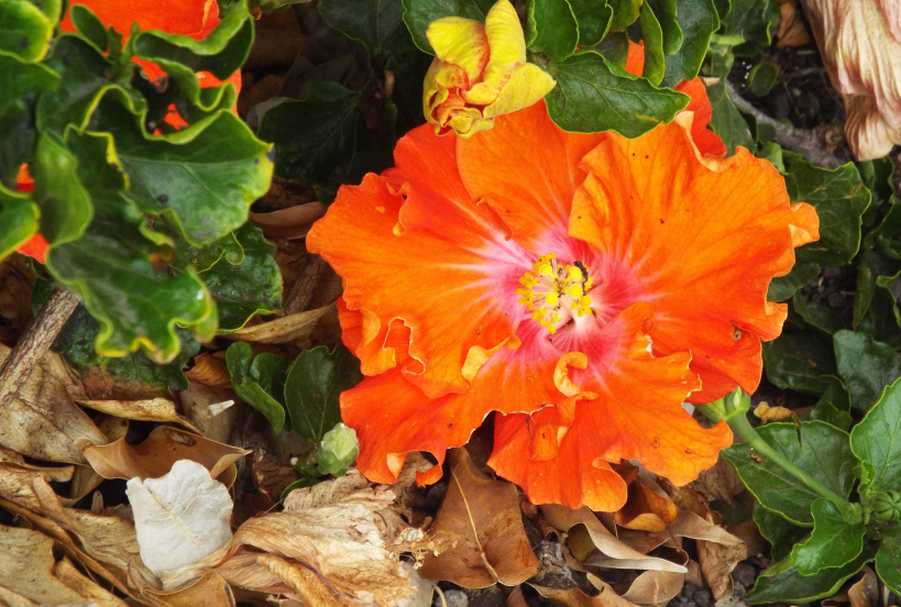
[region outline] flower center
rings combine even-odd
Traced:
[[[535,260],[531,270],[524,273],[519,280],[521,287],[517,289],[518,300],[531,314],[531,318],[547,329],[550,333],[554,333],[575,316],[584,316],[590,312],[591,299],[588,293],[592,286],[592,280],[585,266],[579,260],[569,264],[558,263],[554,253],[549,253]]]

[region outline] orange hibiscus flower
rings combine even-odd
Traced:
[[[674,122],[631,140],[614,133],[571,134],[556,127],[541,101],[525,110],[496,118],[494,128],[465,139],[452,135],[438,137],[428,124],[413,130],[397,143],[394,169],[367,175],[359,186],[342,186],[334,204],[308,235],[308,249],[323,256],[343,278],[345,290],[338,309],[345,343],[360,359],[365,380],[341,396],[342,419],[357,431],[361,445],[357,468],[374,482],[394,482],[409,451],[427,451],[439,464],[419,478],[424,484],[439,479],[446,448],[462,445],[491,412],[496,412],[494,448],[489,463],[499,475],[520,485],[532,501],[612,511],[624,505],[628,490],[610,463],[633,460],[681,485],[692,480],[732,441],[726,424],[703,429],[683,407],[683,402],[708,402],[739,386],[755,391],[761,375],[761,342],[779,336],[787,308],[765,299],[771,278],[790,272],[795,247],[818,238],[818,219],[811,205],[791,204],[782,178],[770,163],[741,148],[728,160],[702,154],[692,137],[694,112],[682,112]]]

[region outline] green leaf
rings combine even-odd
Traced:
[[[228,331],[238,329],[256,315],[276,312],[282,305],[282,277],[274,256],[275,247],[264,238],[260,230],[248,223],[224,239],[235,243],[239,255],[221,255],[212,265],[200,270],[200,275],[215,300],[218,312],[220,330]],[[217,243],[209,248],[219,249]]]
[[[358,110],[359,94],[333,81],[317,81],[310,84],[307,97],[300,101],[286,101],[265,112],[259,132],[261,137],[274,143],[277,171],[282,176],[312,180],[325,174],[348,162],[348,152],[354,145],[360,115]]]
[[[796,292],[792,299],[792,308],[806,323],[831,335],[845,326],[845,311],[841,305],[830,305],[829,295],[833,293],[824,293],[811,289],[801,289]]]
[[[640,8],[639,21],[644,43],[644,50],[645,56],[643,76],[653,85],[659,85],[664,77],[665,69],[663,31],[659,21],[650,3],[645,1]]]
[[[797,425],[783,422],[766,424],[756,429],[765,442],[806,473],[839,495],[847,497],[853,488],[855,467],[848,440],[848,433],[821,421],[804,421]],[[812,523],[810,510],[813,503],[820,496],[776,464],[766,461],[746,444],[737,444],[723,451],[723,455],[735,468],[743,483],[764,507],[780,514],[794,524],[808,526]]]
[[[4,186],[0,183],[0,261],[13,252],[30,238],[37,231],[39,212],[37,206],[28,196],[7,190]]]
[[[713,113],[709,127],[722,138],[727,147],[729,155],[733,154],[737,146],[743,146],[754,152],[756,146],[747,123],[732,101],[725,86],[725,80],[721,81],[707,88],[708,96],[710,100]]]
[[[317,471],[323,475],[342,476],[354,462],[359,452],[359,445],[355,431],[339,421],[332,429],[325,433],[316,453]]]
[[[568,0],[529,0],[527,21],[528,27],[528,48],[533,51],[545,54],[556,62],[561,62],[574,53],[579,42],[579,27],[573,9]]]
[[[131,193],[145,212],[161,215],[173,222],[191,245],[202,246],[225,236],[239,227],[246,221],[250,205],[268,190],[273,165],[267,156],[268,146],[256,138],[242,120],[230,112],[221,111],[170,135],[164,136],[149,135],[144,130],[139,117],[132,114],[119,103],[104,100],[99,111],[101,126],[116,134],[116,145],[118,153],[131,181]]]
[[[875,566],[877,574],[890,590],[897,595],[901,595],[901,560],[901,528],[896,528],[885,533],[875,558]]]
[[[677,52],[669,52],[666,58],[666,72],[663,83],[668,86],[672,86],[695,77],[698,73],[709,48],[713,34],[719,26],[719,20],[713,0],[681,0],[678,4],[678,22],[684,39]]]
[[[610,26],[610,30],[615,32],[624,30],[638,19],[643,0],[608,0],[608,4],[612,9],[613,14]]]
[[[750,92],[757,97],[764,97],[769,93],[778,81],[780,74],[780,70],[779,65],[769,60],[764,60],[754,66],[748,76],[749,80],[748,84]]]
[[[820,420],[847,431],[850,427],[853,421],[849,412],[850,408],[850,401],[848,393],[837,379],[822,394],[810,413],[810,419]]]
[[[663,49],[666,55],[670,55],[674,54],[681,48],[684,38],[683,32],[678,17],[679,8],[677,0],[647,0],[653,7],[656,16],[661,26],[663,37]]]
[[[54,28],[54,22],[34,4],[26,0],[4,0],[0,5],[0,53],[6,53],[14,56],[26,62],[40,61],[45,55],[49,47]]]
[[[580,46],[585,47],[595,46],[603,40],[610,26],[612,15],[612,10],[606,0],[568,0],[578,25],[578,42]]]
[[[820,265],[814,262],[803,262],[801,263],[796,263],[791,272],[787,276],[775,278],[770,284],[767,298],[772,301],[780,302],[789,299],[801,288],[817,279],[820,274]]]
[[[289,413],[292,429],[302,437],[318,442],[340,419],[338,399],[340,393],[358,383],[361,378],[358,361],[343,348],[330,351],[324,345],[301,352],[290,366],[285,385],[285,400]]]
[[[787,171],[786,183],[793,201],[807,201],[816,208],[820,221],[820,239],[799,249],[798,255],[799,261],[816,261],[822,263],[837,265],[849,263],[857,253],[860,247],[862,218],[870,203],[871,194],[864,184],[855,165],[850,162],[832,170],[813,166],[797,153],[785,152],[784,157]]]
[[[426,31],[430,22],[441,18],[451,16],[456,16],[483,21],[487,11],[493,3],[493,0],[402,0],[403,8],[403,19],[417,47],[424,52],[434,54],[426,36]]]
[[[779,560],[787,556],[791,551],[792,545],[806,535],[806,529],[797,526],[789,522],[782,516],[755,503],[752,515],[753,520],[762,536],[771,546],[773,560]]]
[[[94,212],[90,195],[82,184],[79,174],[79,159],[55,136],[45,133],[39,139],[34,160],[30,168],[35,178],[36,186],[35,194],[41,208],[41,231],[51,244],[60,245],[76,240],[82,236],[90,223]]]
[[[106,28],[99,18],[89,9],[83,5],[79,4],[74,4],[71,9],[69,15],[79,34],[100,52],[102,53],[106,51],[109,45],[109,37]]]
[[[744,56],[758,55],[771,44],[773,28],[778,24],[779,12],[773,0],[732,0],[731,9],[728,14],[721,18],[721,27],[717,35],[738,40],[739,44],[735,47],[734,51],[737,55]]]
[[[845,581],[858,572],[873,555],[871,550],[867,549],[857,558],[839,569],[827,569],[815,575],[803,576],[794,568],[790,559],[785,559],[771,566],[759,576],[752,591],[743,598],[749,604],[779,603],[802,604],[835,594]]]
[[[819,333],[807,332],[784,334],[775,341],[763,344],[764,366],[768,380],[779,388],[814,394],[820,394],[832,384],[836,371],[831,339]]]
[[[811,510],[814,526],[810,536],[803,542],[795,545],[791,552],[790,559],[797,571],[804,576],[814,575],[826,569],[840,568],[857,558],[863,550],[866,528],[862,523],[848,524],[836,506],[824,498],[820,498],[813,503]]]
[[[285,418],[285,408],[274,395],[281,395],[285,379],[286,362],[282,357],[269,353],[264,353],[254,356],[250,345],[244,342],[234,342],[226,351],[226,363],[234,390],[238,397],[261,413],[267,419],[276,434],[284,430]]]
[[[319,0],[318,9],[322,17],[329,26],[362,45],[373,55],[383,55],[387,49],[387,43],[392,40],[402,25],[402,4],[397,0]]]
[[[203,340],[211,338],[215,327],[215,307],[209,294],[194,270],[170,272],[168,268],[155,266],[152,260],[158,246],[147,239],[140,211],[125,193],[126,178],[117,158],[112,136],[106,133],[80,134],[71,130],[66,142],[77,161],[77,173],[70,176],[70,192],[80,188],[94,209],[89,227],[80,238],[59,245],[54,238],[46,267],[56,279],[79,294],[86,308],[102,325],[95,342],[98,353],[107,356],[124,356],[140,347],[156,362],[165,363],[175,358],[181,348],[175,326],[190,328]]]
[[[838,372],[848,388],[852,406],[860,410],[867,410],[887,385],[901,375],[901,357],[892,346],[876,340],[863,333],[843,330],[836,333],[833,338]]]
[[[3,97],[0,101],[0,111],[20,97],[35,93],[48,91],[57,87],[60,81],[60,75],[45,65],[24,62],[15,57],[0,54],[0,91],[3,91]]]
[[[863,419],[851,430],[851,448],[862,468],[862,494],[869,495],[885,491],[898,490],[901,486],[901,379],[895,379],[882,393],[878,401],[872,406]]]
[[[550,66],[551,75],[557,80],[557,85],[546,98],[550,117],[562,128],[569,131],[590,132],[614,130],[628,137],[635,137],[649,130],[661,122],[670,121],[688,102],[687,96],[668,89],[657,88],[644,79],[634,77],[613,66],[600,54],[591,51],[577,53],[562,63]]]

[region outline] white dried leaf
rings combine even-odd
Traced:
[[[178,460],[167,474],[159,478],[142,480],[136,477],[128,481],[126,491],[133,511],[141,559],[149,569],[158,575],[165,571],[188,566],[226,545],[233,538],[230,523],[233,503],[225,485],[213,479],[205,466],[191,460]]]

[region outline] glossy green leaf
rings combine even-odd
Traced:
[[[644,0],[608,0],[608,4],[611,8],[613,14],[610,25],[610,30],[615,32],[624,30],[633,23],[638,20],[641,6]]]
[[[890,590],[897,595],[901,595],[901,528],[885,531],[875,558],[875,566],[877,574]]]
[[[779,20],[779,12],[773,0],[731,0],[731,8],[725,17],[721,18],[721,25],[718,35],[729,38],[735,49],[736,54],[743,56],[758,55],[771,44],[773,31]]]
[[[721,137],[727,147],[729,154],[733,154],[737,146],[743,146],[754,152],[756,146],[747,123],[732,101],[723,81],[721,81],[707,88],[708,96],[711,103],[713,114],[710,124],[711,130]]]
[[[316,461],[318,472],[323,475],[342,476],[354,462],[359,452],[359,445],[355,431],[344,424],[339,422],[330,430],[324,434],[316,453]]]
[[[226,351],[226,365],[232,382],[232,386],[238,397],[261,413],[269,422],[275,433],[279,433],[284,429],[285,419],[285,408],[275,395],[281,396],[285,380],[286,361],[282,357],[269,353],[264,353],[254,356],[250,345],[244,342],[234,342]]]
[[[41,231],[51,244],[58,245],[68,243],[81,237],[92,220],[94,210],[90,195],[82,184],[79,175],[79,158],[57,137],[45,133],[39,139],[34,160],[30,168],[36,182],[35,196],[41,208]]]
[[[743,598],[749,604],[783,603],[796,604],[804,604],[835,594],[845,581],[858,572],[873,555],[872,550],[866,549],[859,557],[842,567],[835,569],[826,569],[815,575],[803,576],[794,568],[790,559],[785,559],[771,566],[759,576],[752,591]]]
[[[798,253],[799,261],[813,261],[837,265],[849,263],[860,249],[862,218],[870,203],[871,194],[864,184],[855,165],[849,162],[836,169],[825,169],[813,166],[797,153],[785,152],[784,157],[787,171],[786,182],[792,200],[808,202],[816,208],[820,223],[820,239],[803,247]]]
[[[845,326],[845,309],[840,305],[833,305],[826,294],[807,289],[801,289],[796,292],[792,299],[792,308],[806,323],[831,335]]]
[[[783,334],[778,340],[763,344],[764,366],[768,380],[779,388],[814,394],[820,394],[832,384],[836,371],[833,350],[831,341],[827,336],[814,332]]]
[[[26,241],[37,231],[39,212],[37,206],[28,196],[10,191],[0,184],[0,260],[4,259]]]
[[[230,112],[221,111],[175,133],[165,136],[147,135],[138,117],[131,114],[122,104],[104,101],[101,108],[101,126],[116,133],[116,145],[118,153],[131,181],[131,193],[145,211],[164,216],[177,225],[187,241],[194,246],[202,246],[225,236],[246,222],[249,206],[268,190],[273,165],[267,156],[268,146],[256,138],[242,120]]]
[[[318,11],[329,26],[362,45],[374,55],[382,55],[388,50],[387,46],[402,26],[402,4],[397,0],[319,0]]]
[[[54,28],[54,22],[34,4],[26,0],[3,0],[0,4],[0,53],[7,53],[27,62],[40,61],[45,55],[49,47]]]
[[[779,560],[789,555],[793,545],[805,536],[808,530],[788,522],[784,517],[755,503],[752,515],[753,520],[760,534],[770,544],[773,560]]]
[[[843,430],[848,430],[853,422],[850,412],[850,399],[847,392],[837,378],[822,394],[810,413],[810,419],[817,419],[833,425]]]
[[[290,366],[285,387],[285,400],[289,413],[292,429],[302,437],[318,442],[340,419],[338,399],[340,393],[358,383],[361,378],[358,361],[344,349],[339,347],[331,351],[323,345],[302,352]]]
[[[768,60],[764,60],[754,66],[749,74],[748,88],[753,95],[757,97],[763,97],[769,94],[778,81],[780,74],[780,69],[778,64]]]
[[[640,9],[639,20],[644,46],[644,66],[643,77],[655,86],[660,84],[665,73],[664,44],[663,31],[659,20],[649,2],[644,2]]]
[[[259,229],[249,223],[224,238],[234,242],[240,255],[222,255],[209,267],[200,270],[200,275],[215,300],[218,312],[220,330],[228,331],[240,328],[255,315],[276,312],[282,305],[282,276],[274,257],[275,247],[265,239]]]
[[[661,26],[663,37],[663,50],[666,55],[671,55],[677,52],[681,47],[683,42],[684,36],[678,16],[680,8],[678,0],[646,0],[646,2],[652,5],[656,16]]]
[[[852,406],[860,410],[867,410],[879,396],[885,387],[901,374],[901,357],[892,346],[876,340],[863,333],[844,330],[834,334],[834,346],[838,373],[844,381],[850,394]]]
[[[426,36],[426,31],[429,23],[440,18],[451,16],[456,16],[483,21],[487,11],[493,3],[493,0],[402,0],[403,10],[403,19],[417,47],[428,54],[433,52]]]
[[[78,33],[101,53],[107,50],[109,43],[109,38],[106,27],[92,11],[82,4],[74,4],[71,9],[69,15]]]
[[[348,161],[347,152],[353,147],[360,115],[358,110],[359,94],[334,81],[318,81],[311,84],[306,99],[298,101],[287,101],[268,110],[263,118],[259,133],[261,137],[275,144],[276,165],[278,174],[287,177],[298,177],[310,180],[322,176]]]
[[[759,435],[774,449],[809,475],[839,495],[849,496],[854,483],[855,465],[848,441],[848,433],[821,421],[804,421],[798,425],[790,423],[770,423],[757,428]],[[762,506],[780,514],[791,522],[800,525],[810,525],[812,521],[810,510],[812,504],[820,496],[785,471],[779,466],[765,460],[746,444],[736,444],[721,453],[734,466],[741,480]]]
[[[807,576],[816,574],[826,569],[843,567],[858,557],[863,550],[866,528],[862,523],[852,524],[847,523],[838,508],[828,500],[821,498],[814,502],[811,508],[814,527],[809,537],[803,542],[795,545],[791,552],[790,560],[801,575]]]
[[[687,96],[668,89],[657,88],[644,79],[631,76],[613,66],[601,54],[594,52],[579,52],[562,63],[550,66],[551,75],[557,80],[557,85],[546,98],[549,115],[561,128],[571,131],[588,132],[614,130],[628,137],[635,137],[649,130],[661,122],[670,121],[688,102]]]
[[[716,9],[712,0],[680,0],[678,4],[677,19],[684,38],[677,52],[668,52],[666,59],[666,72],[663,83],[668,86],[672,86],[695,77],[698,73],[710,46],[712,36],[720,24]]]
[[[20,60],[13,56],[0,55],[0,91],[3,91],[3,98],[0,98],[0,110],[18,98],[29,94],[48,91],[57,87],[60,80],[59,74],[43,64],[29,63]]]
[[[862,493],[869,495],[880,492],[901,489],[901,377],[888,385],[863,419],[851,430],[851,448],[862,468]]]
[[[583,47],[590,47],[599,44],[607,33],[610,26],[612,15],[612,10],[608,4],[607,0],[568,0],[578,25],[578,44]]]
[[[814,262],[804,262],[795,264],[790,274],[786,276],[774,278],[769,287],[768,294],[768,299],[772,301],[780,302],[791,298],[799,289],[816,280],[820,273],[820,265]]]
[[[79,135],[71,130],[66,142],[77,161],[77,172],[72,176],[70,186],[74,190],[78,185],[94,208],[89,227],[80,238],[61,245],[55,240],[48,257],[47,267],[56,279],[79,294],[85,306],[102,325],[94,344],[99,354],[107,356],[124,356],[142,347],[148,356],[159,363],[169,362],[179,354],[180,342],[175,330],[176,326],[193,329],[200,339],[211,339],[215,326],[215,309],[211,297],[196,273],[189,269],[171,274],[166,267],[157,267],[152,260],[159,247],[146,238],[140,211],[125,193],[126,177],[117,161],[113,138],[107,134]]]
[[[561,62],[574,53],[579,42],[579,27],[573,9],[568,0],[530,0],[528,7],[527,19],[528,31],[528,48],[533,51],[545,54],[556,62]]]

